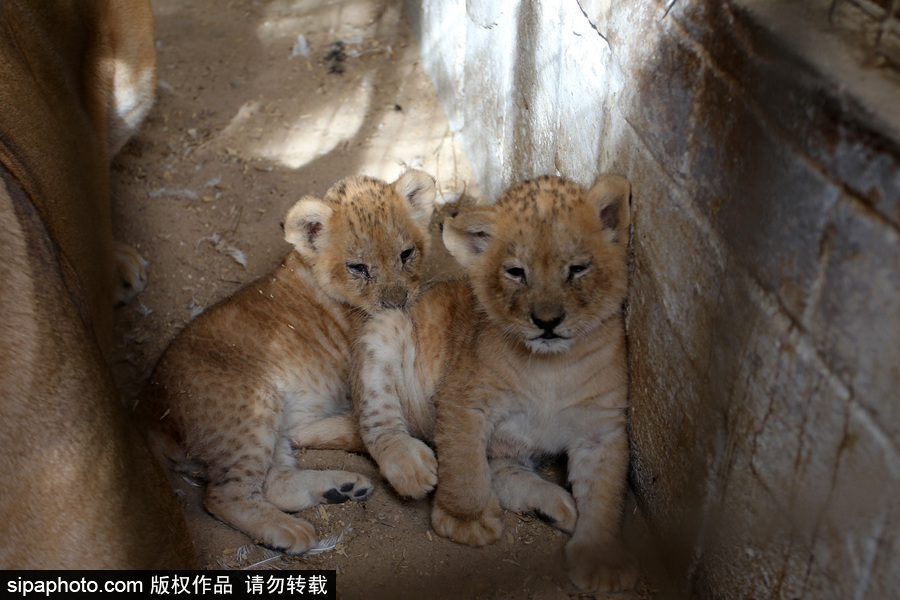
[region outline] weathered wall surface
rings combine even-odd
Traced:
[[[776,1],[652,0],[409,0],[408,10],[419,35],[425,62],[486,195],[494,197],[515,179],[556,171],[588,185],[599,171],[629,176],[634,186],[634,270],[627,318],[632,382],[633,486],[681,592],[693,598],[894,598],[900,588],[900,227],[900,87],[896,71],[860,68],[859,50],[847,46],[827,21],[827,2]]]

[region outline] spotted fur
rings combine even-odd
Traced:
[[[431,521],[437,533],[463,543],[480,546],[497,540],[501,533],[500,507],[519,512],[533,511],[572,535],[565,549],[572,582],[585,589],[618,590],[634,585],[635,565],[621,543],[620,532],[628,454],[626,432],[627,384],[622,306],[627,290],[626,252],[630,219],[628,181],[614,176],[602,176],[589,191],[563,178],[546,176],[513,185],[492,207],[472,208],[444,222],[443,241],[468,274],[468,280],[450,282],[430,289],[407,311],[383,311],[365,325],[357,344],[352,389],[363,440],[386,478],[400,494],[419,498],[437,486]],[[567,453],[571,492],[539,477],[533,464],[537,456]],[[433,440],[438,458],[426,442]]]
[[[293,453],[299,448],[364,450],[355,421],[349,413],[349,350],[365,314],[389,308],[402,308],[419,294],[422,258],[427,249],[426,231],[435,194],[434,179],[420,171],[408,171],[392,184],[366,177],[352,177],[335,184],[322,199],[305,196],[290,209],[284,221],[285,239],[295,247],[278,268],[201,314],[176,337],[161,358],[136,408],[157,453],[183,470],[204,469],[208,482],[204,504],[213,515],[267,546],[294,554],[302,553],[317,542],[311,523],[289,514],[317,504],[365,499],[373,488],[369,480],[355,472],[299,470]]]

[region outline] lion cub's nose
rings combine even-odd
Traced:
[[[562,323],[565,317],[565,313],[561,311],[557,313],[549,315],[545,313],[540,314],[534,313],[531,314],[531,319],[534,325],[544,330],[544,334],[545,336],[553,334],[553,330]]]
[[[381,298],[380,303],[383,309],[405,308],[409,296],[407,288],[397,286],[389,289],[384,292]]]

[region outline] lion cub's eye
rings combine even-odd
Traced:
[[[505,275],[509,278],[514,280],[518,282],[524,282],[526,273],[524,269],[520,267],[507,267],[505,270]]]
[[[400,255],[400,259],[402,264],[406,264],[407,261],[413,256],[415,249],[413,246],[402,251]]]
[[[354,275],[368,277],[369,273],[368,269],[366,265],[361,263],[357,263],[349,264],[349,262],[346,266],[349,272]]]
[[[569,267],[568,278],[570,281],[582,275],[588,271],[590,267],[590,264],[574,264]]]

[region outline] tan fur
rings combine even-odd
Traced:
[[[470,278],[430,288],[409,311],[387,311],[371,318],[360,335],[353,378],[353,392],[363,439],[387,479],[403,496],[422,497],[437,485],[432,516],[435,532],[465,544],[482,545],[495,541],[501,533],[500,507],[519,512],[533,510],[573,536],[565,549],[572,582],[584,589],[618,590],[633,586],[637,569],[619,540],[628,456],[626,432],[627,384],[622,306],[627,290],[626,257],[630,219],[628,181],[614,176],[602,176],[589,191],[564,179],[547,176],[513,185],[493,207],[472,208],[445,222],[443,240]],[[537,475],[533,460],[539,456],[566,453],[572,494]],[[438,461],[425,443],[433,437]]]
[[[167,482],[119,402],[105,358],[111,343],[112,306],[115,292],[114,257],[109,200],[109,158],[132,134],[153,102],[155,75],[152,12],[149,2],[118,0],[87,2],[8,0],[0,3],[0,252],[4,258],[0,266],[0,415],[0,568],[100,569],[191,568],[196,560],[180,511]],[[132,292],[143,284],[132,281]]]
[[[288,514],[320,503],[365,499],[373,486],[364,476],[349,472],[299,470],[293,454],[297,448],[364,450],[349,406],[349,350],[365,314],[404,306],[419,294],[421,264],[428,240],[425,231],[431,215],[435,189],[433,178],[419,171],[407,171],[393,185],[362,176],[335,183],[322,201],[307,195],[290,208],[284,223],[285,239],[296,247],[273,273],[266,275],[198,317],[177,336],[161,358],[137,407],[159,454],[191,468],[191,462],[205,468],[208,481],[205,504],[213,515],[270,547],[301,554],[317,542],[310,523]]]

